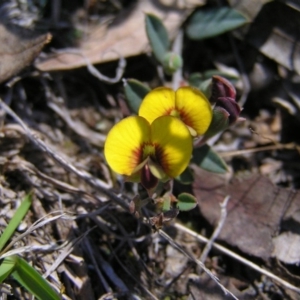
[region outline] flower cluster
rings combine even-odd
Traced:
[[[133,116],[125,118],[115,125],[108,134],[105,144],[104,153],[107,161],[111,168],[117,173],[127,176],[130,181],[139,181],[148,189],[156,186],[158,180],[165,180],[176,177],[182,173],[189,163],[191,157],[193,146],[193,138],[204,134],[211,123],[213,114],[209,100],[199,90],[189,87],[181,87],[176,92],[168,88],[163,87],[155,89],[148,93],[142,102],[140,107],[138,116]]]

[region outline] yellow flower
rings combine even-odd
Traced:
[[[113,127],[108,134],[104,148],[104,155],[110,167],[117,173],[131,177],[131,181],[135,176],[139,179],[149,175],[153,175],[157,178],[162,179],[173,178],[182,173],[187,166],[190,160],[192,151],[192,139],[188,129],[179,119],[171,116],[163,116],[156,119],[151,124],[144,118],[140,116],[131,116],[122,120]]]
[[[149,92],[143,100],[139,109],[139,115],[145,118],[151,123],[158,117],[168,115],[174,116],[182,120],[188,127],[192,136],[204,135],[210,124],[212,119],[212,109],[209,101],[203,93],[196,89],[191,87],[181,87],[176,92],[171,89],[164,87],[160,87]]]

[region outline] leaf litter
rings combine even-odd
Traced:
[[[298,299],[299,295],[299,202],[298,150],[295,139],[287,130],[293,126],[297,129],[299,125],[282,107],[265,99],[283,98],[284,89],[273,79],[264,81],[256,88],[253,81],[244,110],[248,121],[225,132],[213,145],[230,166],[231,171],[224,176],[209,174],[194,167],[195,182],[191,187],[178,186],[179,190],[193,189],[199,208],[191,212],[180,213],[176,221],[163,228],[163,234],[153,231],[148,224],[137,219],[128,212],[129,200],[134,197],[136,187],[128,186],[110,172],[104,160],[102,147],[107,131],[122,115],[116,104],[122,103],[122,83],[110,86],[98,81],[86,70],[71,70],[87,62],[82,58],[76,63],[68,65],[69,71],[42,74],[31,71],[11,84],[9,88],[3,86],[1,93],[4,102],[9,104],[20,120],[2,105],[0,161],[1,169],[1,223],[2,231],[27,192],[32,191],[34,200],[30,211],[16,233],[12,250],[26,259],[62,293],[64,299],[96,299],[141,297],[147,299],[182,299],[189,296],[195,299],[233,299],[229,292],[227,296],[212,278],[216,275],[223,286],[239,299]],[[25,59],[13,57],[16,67],[8,60],[9,71],[0,76],[3,82],[30,64],[48,40],[49,34],[30,39],[25,46],[30,53]],[[124,77],[133,76],[143,63],[147,66],[147,80],[152,87],[157,79],[150,78],[153,69],[145,57],[131,59],[127,57],[145,52],[148,43],[142,40],[139,47],[129,47],[129,52],[117,53],[104,61],[116,59],[123,55],[129,62]],[[204,265],[210,273],[203,273],[199,261],[206,242],[198,240],[192,233],[200,233],[209,238],[220,221],[220,205],[226,196],[230,197],[226,206],[227,214]],[[272,42],[259,49],[264,57],[257,62],[275,77],[274,62],[289,69],[279,73],[285,83],[289,81],[291,65],[287,63],[285,57],[276,57],[265,48],[278,43]],[[1,288],[2,293],[8,291],[21,300],[29,295],[10,279]],[[186,10],[169,28],[176,33],[190,11]],[[216,57],[216,65],[224,62],[224,49],[221,54],[208,43]],[[116,65],[112,63],[105,66],[104,70],[113,73]],[[85,56],[92,63],[103,61],[94,58],[87,52]],[[60,69],[59,62],[49,60],[51,68]],[[141,14],[141,0],[132,12]],[[253,57],[253,53],[243,53],[240,58]],[[88,46],[88,41],[82,40],[82,48]],[[117,41],[112,38],[113,45],[119,49]],[[146,207],[146,211],[151,217],[154,213]],[[145,25],[139,25],[139,34],[144,36],[140,30]],[[180,253],[174,245],[181,245]],[[196,46],[186,44],[190,50]],[[98,54],[106,51],[97,48]],[[253,70],[249,67],[249,79]],[[260,44],[251,41],[257,48]],[[43,63],[37,62],[38,69]],[[290,95],[284,96],[288,102]],[[194,229],[190,233],[187,227]],[[118,29],[122,33],[121,25]]]

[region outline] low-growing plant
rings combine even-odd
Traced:
[[[187,184],[193,182],[193,174],[189,166],[195,164],[204,169],[212,172],[223,173],[227,172],[227,165],[223,160],[211,147],[206,144],[209,138],[226,129],[238,120],[241,110],[235,99],[236,95],[235,87],[226,77],[230,79],[238,79],[217,70],[210,70],[202,74],[198,73],[191,74],[188,80],[190,86],[186,83],[175,91],[166,87],[158,87],[152,90],[141,82],[135,79],[124,80],[124,88],[128,106],[138,116],[131,116],[122,120],[113,127],[109,133],[105,144],[104,153],[109,166],[117,173],[125,176],[125,181],[139,182],[148,192],[148,200],[153,199],[162,212],[160,219],[155,217],[153,222],[160,225],[166,215],[176,216],[178,212],[193,209],[197,204],[196,199],[193,195],[186,193],[179,194],[176,198],[173,194],[171,183],[174,179]],[[229,8],[221,8],[206,12],[210,21],[203,23],[202,12],[196,12],[187,26],[187,36],[196,39],[208,38],[226,32],[244,24],[247,20],[236,11]],[[170,39],[162,21],[156,16],[152,14],[145,14],[146,31],[154,56],[167,75],[173,74],[182,67],[183,60],[180,53],[172,53]],[[137,197],[132,202],[132,211],[139,215],[141,206],[148,202]],[[198,30],[203,34],[197,34]]]

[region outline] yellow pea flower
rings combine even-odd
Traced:
[[[204,135],[210,124],[212,119],[212,109],[209,101],[201,91],[191,87],[181,87],[176,92],[171,89],[165,87],[161,87],[153,90],[146,95],[141,104],[139,110],[139,116],[145,117],[151,124],[157,117],[168,115],[174,116],[182,120],[189,129],[192,136]]]
[[[124,175],[129,176],[129,180],[135,177],[139,180],[150,181],[155,177],[155,180],[160,179],[174,178],[183,172],[190,160],[192,151],[192,139],[188,129],[180,120],[172,116],[163,116],[156,119],[151,124],[144,118],[140,116],[132,116],[124,119],[119,122],[109,131],[104,148],[104,154],[108,164],[115,172]]]

